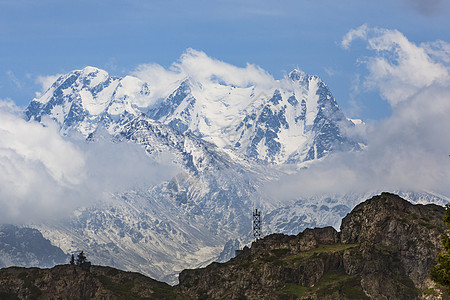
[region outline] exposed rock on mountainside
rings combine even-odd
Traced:
[[[76,266],[62,265],[49,269],[29,269],[13,267],[0,270],[0,299],[208,299],[422,299],[441,299],[442,293],[428,278],[429,268],[436,263],[436,256],[442,249],[440,237],[445,227],[443,222],[444,208],[436,205],[413,205],[394,194],[383,193],[360,204],[343,219],[340,233],[331,227],[308,229],[295,236],[273,234],[252,244],[251,248],[245,247],[240,255],[226,263],[214,263],[205,268],[184,271],[179,275],[180,283],[175,288],[137,273],[126,272],[108,267],[92,266],[90,273]]]
[[[170,285],[152,279],[138,273],[126,272],[108,267],[96,266],[92,266],[90,272],[83,271],[80,267],[69,265],[61,265],[48,269],[29,268],[31,269],[13,267],[0,270],[0,299],[187,299],[176,293]]]
[[[326,85],[319,77],[306,74],[299,70],[294,70],[287,76],[279,80],[273,80],[269,86],[236,86],[232,84],[226,84],[217,78],[199,81],[193,78],[189,78],[172,82],[176,89],[166,91],[167,96],[158,102],[152,93],[152,86],[135,77],[129,76],[122,78],[111,76],[105,71],[91,66],[60,76],[40,98],[33,99],[25,111],[26,119],[40,121],[49,116],[61,126],[61,132],[65,134],[71,131],[81,132],[86,137],[93,133],[101,123],[111,134],[119,132],[122,126],[139,115],[144,114],[182,133],[189,132],[223,149],[228,148],[246,157],[276,164],[301,162],[318,159],[332,152],[358,150],[362,149],[357,141],[345,135],[344,131],[356,125],[346,118]]]
[[[255,205],[264,212],[264,233],[278,232],[294,235],[304,228],[329,225],[337,228],[341,218],[357,204],[375,193],[335,195],[318,195],[280,201],[263,188],[283,175],[309,171],[300,167],[298,163],[312,164],[334,152],[361,150],[360,140],[350,132],[357,125],[346,118],[326,84],[318,77],[294,70],[279,80],[269,79],[263,82],[251,79],[243,83],[221,78],[222,70],[211,70],[216,76],[198,77],[189,75],[166,78],[171,84],[162,86],[130,76],[122,78],[111,76],[105,71],[91,67],[61,75],[41,97],[32,100],[24,113],[27,120],[47,123],[51,118],[57,123],[63,137],[78,144],[80,134],[90,142],[83,145],[87,156],[105,141],[113,140],[105,149],[116,149],[125,144],[139,144],[153,163],[172,161],[180,172],[170,180],[136,186],[134,180],[120,182],[118,191],[105,190],[103,196],[93,195],[86,207],[81,207],[69,218],[50,224],[31,224],[67,253],[89,248],[91,261],[95,264],[103,264],[138,272],[172,283],[177,282],[175,275],[183,269],[204,266],[217,259],[227,261],[237,245],[247,244],[251,239],[251,225],[250,212]],[[126,162],[134,156],[121,152],[120,161]],[[444,201],[437,196],[424,198],[427,202]],[[88,163],[86,167],[86,174],[97,167]],[[187,56],[200,54],[193,50],[187,52]],[[101,166],[108,170],[109,162]],[[407,198],[414,201],[415,194]],[[132,176],[140,176],[132,170]]]
[[[45,239],[38,230],[30,228],[22,228],[12,225],[0,225],[0,268],[11,266],[27,266],[32,265],[42,267],[50,267],[58,264],[67,262],[69,257],[59,248],[51,244],[49,240]]]
[[[438,292],[431,289],[433,284],[428,277],[430,267],[436,263],[436,256],[443,249],[439,238],[445,227],[443,220],[444,208],[436,205],[413,205],[394,194],[383,193],[360,204],[343,219],[340,233],[331,227],[308,229],[295,236],[273,234],[252,244],[252,248],[245,248],[241,254],[227,263],[214,263],[205,268],[193,270],[184,270],[179,277],[180,283],[178,288],[193,298],[230,299],[289,299],[298,297],[308,299],[420,299],[423,292],[431,293]]]

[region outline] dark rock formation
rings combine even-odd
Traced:
[[[444,208],[436,205],[413,205],[393,194],[384,193],[370,199],[359,205],[343,219],[340,233],[330,227],[322,228],[308,229],[295,236],[273,234],[252,244],[252,248],[245,248],[241,254],[227,263],[214,263],[202,269],[184,270],[180,275],[178,289],[195,299],[328,299],[421,299],[426,294],[440,293],[432,288],[433,284],[428,277],[430,267],[436,263],[436,256],[443,249],[439,238],[445,227],[443,220]]]
[[[177,294],[170,285],[152,279],[138,273],[126,272],[109,267],[91,266],[90,272],[83,271],[81,267],[69,265],[59,265],[50,269],[28,268],[11,267],[0,270],[0,299],[188,299]]]
[[[436,256],[443,249],[439,238],[446,228],[443,222],[444,208],[436,205],[413,205],[393,194],[384,193],[358,205],[343,219],[340,233],[331,227],[308,229],[295,236],[273,234],[253,243],[251,248],[245,247],[239,255],[226,263],[213,263],[203,269],[185,270],[179,275],[179,286],[173,287],[140,274],[122,271],[108,267],[92,266],[89,273],[78,266],[62,265],[50,269],[24,268],[13,267],[0,270],[0,299],[409,299],[442,299],[444,291],[434,285],[428,276],[430,267],[436,263]]]

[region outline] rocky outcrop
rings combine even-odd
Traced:
[[[413,205],[396,195],[384,193],[380,196],[377,196],[357,206],[342,220],[341,231],[341,242],[346,244],[353,243],[362,243],[367,248],[375,246],[380,247],[397,255],[406,274],[418,288],[424,288],[424,283],[428,275],[428,271],[436,262],[436,256],[442,250],[441,235],[445,228],[443,221],[444,207],[431,204],[427,205]]]
[[[295,236],[275,234],[253,243],[251,248],[244,248],[240,255],[226,263],[214,263],[202,269],[184,270],[180,275],[178,289],[193,298],[216,299],[408,299],[421,299],[425,290],[427,294],[439,293],[429,288],[433,286],[428,277],[430,267],[436,263],[436,256],[443,249],[439,238],[445,227],[443,220],[444,208],[436,205],[413,205],[393,194],[384,193],[370,199],[359,205],[343,219],[340,233],[331,227],[308,229]]]
[[[13,267],[0,270],[0,299],[406,299],[442,299],[442,292],[428,278],[429,268],[436,263],[436,256],[443,249],[439,238],[446,228],[443,222],[444,208],[436,205],[413,205],[394,194],[384,193],[358,205],[342,221],[340,232],[331,227],[308,229],[295,236],[273,234],[253,243],[250,248],[246,247],[238,256],[225,263],[213,263],[205,268],[183,271],[179,276],[179,286],[173,287],[140,274],[122,271],[108,267],[92,266],[88,272],[77,266],[62,265],[47,269]]]
[[[92,266],[89,273],[79,267],[70,265],[59,265],[50,269],[28,268],[11,267],[0,270],[0,299],[187,299],[175,293],[170,285],[152,279],[138,273],[120,271],[111,267]]]

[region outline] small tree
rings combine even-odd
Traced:
[[[447,287],[450,287],[450,237],[444,232],[441,237],[441,240],[443,245],[444,251],[438,255],[437,260],[438,264],[430,269],[430,276],[432,280],[438,283]],[[444,216],[444,222],[446,226],[450,228],[450,204],[447,204]]]
[[[84,251],[82,251],[77,255],[76,264],[77,266],[81,266],[83,263],[87,262],[86,256],[84,255]]]
[[[70,264],[73,265],[75,264],[75,259],[73,254],[71,255]]]

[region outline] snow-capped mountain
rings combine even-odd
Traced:
[[[117,132],[119,127],[142,113],[183,133],[188,132],[223,149],[228,149],[237,154],[271,163],[294,163],[321,158],[334,151],[360,150],[360,146],[357,142],[345,136],[343,131],[354,124],[346,119],[326,85],[316,76],[307,75],[299,70],[295,70],[281,80],[274,81],[272,86],[258,86],[238,87],[231,85],[226,85],[218,79],[211,79],[201,82],[188,78],[181,80],[178,87],[165,98],[155,104],[148,84],[135,77],[129,76],[122,78],[109,76],[105,71],[91,67],[72,72],[59,78],[41,97],[32,101],[26,110],[27,118],[39,121],[45,116],[49,116],[60,124],[65,134],[70,130],[77,130],[86,136],[94,132],[101,121],[111,133]]]
[[[148,115],[182,132],[188,131],[225,149],[231,149],[248,157],[272,163],[300,162],[320,158],[333,151],[360,150],[358,143],[342,135],[342,129],[355,125],[345,118],[328,88],[318,76],[310,76],[298,70],[293,70],[287,77],[274,82],[274,86],[266,87],[253,86],[245,87],[230,86],[216,79],[201,82],[185,79],[178,88],[160,103],[149,110]]]
[[[45,123],[48,117],[59,123],[61,135],[69,136],[74,132],[80,133],[91,143],[96,143],[104,128],[108,138],[117,143],[124,142],[140,144],[149,157],[158,161],[161,156],[169,155],[180,170],[171,180],[143,188],[131,187],[76,211],[72,217],[57,224],[33,224],[52,242],[68,253],[84,249],[92,262],[140,272],[170,282],[176,282],[175,274],[183,269],[200,266],[218,258],[224,261],[232,255],[231,247],[248,243],[251,239],[251,211],[256,206],[264,212],[264,232],[297,233],[307,227],[331,225],[338,226],[337,222],[359,202],[368,198],[364,195],[324,196],[281,203],[267,195],[262,187],[268,182],[296,169],[298,163],[313,162],[337,151],[352,151],[361,149],[359,142],[345,135],[346,131],[356,124],[346,118],[326,85],[317,77],[295,70],[282,79],[263,84],[237,85],[229,84],[217,77],[202,79],[186,77],[174,79],[166,93],[152,92],[158,87],[135,77],[113,77],[98,68],[89,67],[60,76],[41,97],[33,100],[25,111],[26,119]]]
[[[83,69],[71,72],[58,78],[46,92],[39,98],[33,100],[27,108],[25,112],[27,118],[39,121],[46,115],[61,124],[61,130],[64,134],[71,130],[77,130],[85,135],[94,132],[100,123],[113,127],[126,122],[140,113],[136,106],[140,104],[145,104],[145,99],[149,94],[149,88],[147,84],[135,77],[129,76],[122,78],[110,76],[106,71],[91,67],[87,67]]]

